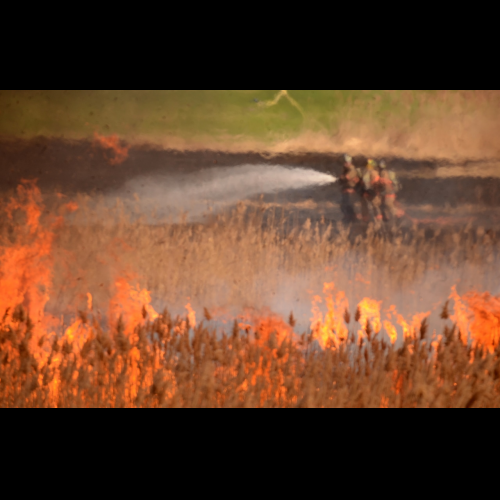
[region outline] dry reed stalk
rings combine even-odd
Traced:
[[[190,332],[179,333],[180,320],[175,323],[166,312],[156,320],[136,328],[134,338],[125,339],[121,325],[109,332],[103,332],[96,322],[92,324],[90,337],[81,348],[63,338],[41,342],[36,350],[29,348],[30,321],[20,308],[10,324],[0,324],[0,407],[153,407],[240,407],[279,408],[295,407],[344,408],[438,408],[500,407],[500,347],[492,351],[465,346],[455,330],[446,329],[440,338],[428,338],[420,332],[409,339],[398,349],[374,335],[360,343],[353,333],[338,348],[316,349],[304,338],[285,338],[280,341],[274,332],[246,334],[235,327],[231,335],[219,337],[203,324]],[[45,349],[48,355],[47,362],[41,363],[36,351],[39,347]]]
[[[285,324],[267,318],[243,328],[231,322],[225,334],[217,334],[209,309],[205,312],[206,322],[195,326],[193,317],[173,319],[167,312],[157,317],[144,305],[139,318],[116,317],[106,328],[103,315],[91,304],[63,334],[46,328],[41,335],[39,319],[29,317],[25,308],[17,304],[0,315],[0,407],[499,407],[500,349],[496,342],[490,345],[467,345],[458,327],[446,325],[441,336],[428,332],[425,321],[420,321],[417,331],[409,329],[401,348],[394,347],[379,336],[379,327],[360,310],[353,317],[348,310],[341,312],[347,333],[321,350],[312,334],[297,337]],[[95,304],[109,304],[108,291],[117,271],[145,276],[149,290],[161,294],[167,303],[185,295],[205,297],[217,304],[221,291],[220,283],[231,284],[224,301],[251,300],[263,291],[258,280],[279,281],[280,268],[293,277],[336,263],[346,275],[353,277],[362,268],[378,288],[385,279],[396,284],[410,284],[445,264],[458,271],[467,263],[485,270],[499,259],[496,234],[470,228],[426,234],[426,230],[417,227],[409,231],[371,227],[359,236],[342,226],[308,220],[286,226],[286,213],[269,215],[264,208],[250,209],[242,205],[232,213],[218,215],[206,224],[168,224],[153,226],[129,220],[121,210],[98,215],[106,222],[95,223],[95,214],[83,207],[76,213],[70,226],[58,226],[51,241],[54,266],[52,289],[60,294],[56,299],[65,307],[78,302],[80,296],[92,289]],[[32,237],[15,215],[0,226],[1,249],[10,249]],[[493,310],[490,323],[477,328],[490,328],[496,317]],[[443,310],[443,321],[451,316]]]
[[[216,216],[206,224],[165,224],[154,226],[139,222],[132,222],[109,212],[101,215],[99,219],[109,221],[105,224],[94,223],[89,225],[75,221],[74,225],[62,228],[55,244],[56,261],[71,268],[73,276],[82,280],[71,283],[62,264],[55,273],[55,290],[68,290],[68,295],[84,297],[89,290],[96,296],[96,303],[104,303],[114,275],[133,270],[147,288],[167,304],[173,304],[180,298],[189,297],[197,303],[211,307],[232,303],[258,303],[264,289],[276,290],[285,285],[283,279],[301,279],[305,276],[322,276],[327,268],[334,266],[340,280],[351,281],[361,273],[372,286],[363,285],[367,294],[382,283],[395,287],[411,286],[423,280],[428,272],[447,269],[449,273],[472,273],[475,267],[487,277],[487,269],[499,260],[497,235],[468,227],[457,230],[440,230],[428,235],[422,227],[409,230],[394,228],[381,230],[371,227],[366,233],[356,236],[349,228],[323,221],[292,224],[290,215],[279,214],[271,225],[265,209],[241,206],[232,213]],[[82,209],[78,216],[83,220],[97,220]],[[60,296],[62,306],[66,297]],[[305,283],[304,288],[312,285]]]

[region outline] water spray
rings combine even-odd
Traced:
[[[203,170],[194,174],[145,177],[137,178],[126,183],[122,191],[112,195],[113,201],[116,197],[127,198],[126,193],[135,193],[141,201],[141,207],[146,213],[155,208],[158,214],[184,211],[195,217],[204,213],[208,206],[227,207],[260,195],[265,195],[289,191],[323,186],[335,183],[338,179],[332,175],[305,168],[297,168],[275,165],[264,165],[245,165],[227,168],[212,168]]]

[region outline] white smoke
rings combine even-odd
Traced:
[[[151,213],[154,209],[158,216],[173,215],[187,211],[191,217],[197,217],[211,208],[217,210],[262,194],[268,194],[330,184],[338,181],[334,176],[308,169],[271,165],[244,165],[230,168],[212,168],[185,175],[174,175],[168,174],[151,177],[139,177],[127,182],[119,191],[112,194],[111,198],[131,199],[132,195],[140,200],[133,205],[143,213]]]

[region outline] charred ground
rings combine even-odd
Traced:
[[[273,155],[265,155],[258,153],[232,153],[212,151],[185,151],[161,150],[148,146],[130,148],[128,158],[119,165],[111,165],[113,154],[91,141],[72,141],[57,139],[38,138],[30,140],[8,139],[0,140],[0,190],[5,193],[14,190],[22,179],[38,179],[38,184],[43,192],[59,192],[69,195],[78,193],[93,194],[105,194],[120,189],[128,182],[140,177],[194,174],[207,169],[243,165],[282,165],[312,169],[338,176],[342,170],[342,155],[301,153]],[[390,165],[398,173],[404,187],[398,198],[412,218],[426,222],[435,220],[455,223],[474,222],[493,230],[500,218],[500,176],[495,176],[490,162],[471,161],[458,164],[448,161],[388,158]],[[293,204],[301,208],[302,216],[315,218],[319,216],[334,220],[340,217],[338,209],[338,186],[323,186],[318,188],[290,191],[265,196],[263,201],[294,209]],[[363,157],[355,157],[355,163],[362,166],[367,159]],[[134,195],[130,190],[124,194]]]

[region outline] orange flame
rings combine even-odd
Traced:
[[[395,326],[389,321],[384,321],[384,327],[389,337],[392,344],[394,344],[397,342],[398,336],[397,330]]]
[[[190,303],[188,303],[185,307],[188,313],[188,316],[189,324],[191,327],[192,328],[196,328],[197,323],[196,318],[196,314],[192,307]]]
[[[377,301],[368,298],[364,298],[358,307],[361,315],[359,322],[363,329],[358,332],[359,336],[362,337],[365,333],[368,323],[370,323],[375,333],[378,334],[381,330],[381,321],[380,310],[381,302]]]
[[[330,345],[334,347],[344,340],[348,337],[348,330],[345,324],[345,314],[349,309],[349,303],[344,292],[338,292],[335,298],[332,296],[336,286],[332,283],[325,283],[323,290],[328,311],[324,317],[319,305],[323,302],[320,296],[313,297],[311,327],[313,335],[318,341],[323,349]]]
[[[396,308],[393,304],[387,314],[388,319],[392,320],[393,314],[397,321],[397,324],[401,326],[403,330],[403,336],[405,339],[412,338],[416,333],[420,331],[424,320],[430,316],[431,312],[419,313],[414,316],[409,324],[404,317],[398,313]],[[391,321],[384,322],[384,326],[393,344],[397,341],[397,331]]]
[[[83,324],[83,323],[79,318],[69,327],[65,331],[64,339],[71,343],[71,344],[75,343],[77,347],[81,350],[91,334],[91,330],[88,325]]]
[[[414,316],[410,325],[401,315],[398,315],[398,324],[403,327],[404,338],[411,338],[415,334],[420,331],[423,322],[426,318],[430,316],[430,312],[425,313],[421,313],[414,315]]]
[[[472,335],[475,341],[488,347],[492,352],[500,342],[500,297],[494,297],[487,293],[483,294],[473,293],[468,293],[465,298],[472,313],[473,317],[470,327]]]
[[[256,339],[259,343],[264,343],[270,340],[273,335],[276,335],[276,340],[280,343],[288,338],[292,338],[294,333],[292,327],[286,323],[280,316],[267,309],[260,311],[248,308],[243,315],[240,316],[239,328],[255,335]]]
[[[65,205],[66,212],[71,213],[77,211],[79,208],[78,204],[74,202],[70,202]]]
[[[137,286],[135,288],[124,278],[120,278],[115,282],[116,292],[110,303],[109,314],[112,329],[121,316],[125,325],[125,332],[128,336],[132,334],[136,326],[142,324],[146,317],[153,321],[160,317],[151,305],[151,297],[150,292]]]
[[[484,345],[493,352],[500,341],[500,297],[494,297],[488,293],[480,294],[476,292],[469,292],[462,299],[458,294],[454,286],[451,297],[455,302],[455,312],[451,318],[457,325],[462,335],[462,340],[467,343],[467,334],[471,336],[474,345]]]
[[[114,158],[107,159],[111,165],[118,165],[124,162],[128,158],[129,152],[130,147],[126,146],[121,146],[119,137],[117,135],[107,136],[101,136],[96,131],[94,135],[96,143],[105,149],[111,150],[114,154]]]
[[[42,321],[52,283],[52,247],[54,236],[53,230],[60,222],[59,218],[55,220],[51,229],[44,229],[39,223],[43,208],[41,201],[41,194],[34,181],[23,181],[17,190],[17,196],[11,200],[6,209],[8,219],[13,220],[15,213],[24,213],[27,231],[20,230],[16,242],[13,246],[3,248],[0,257],[0,313],[4,314],[12,306],[22,305],[28,310],[31,317],[38,323]]]

